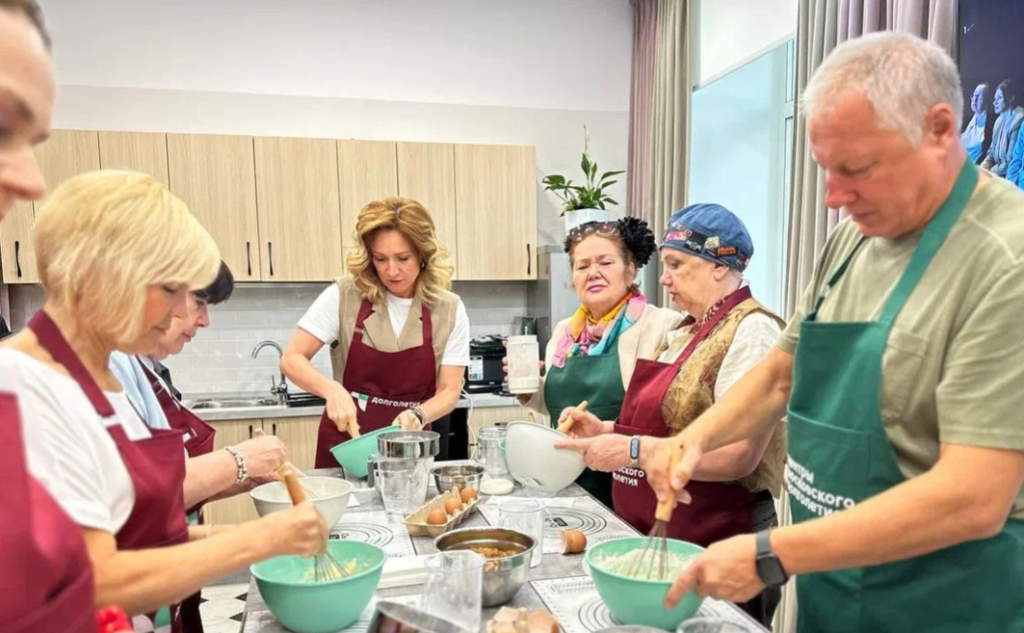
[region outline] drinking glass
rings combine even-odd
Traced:
[[[481,622],[482,602],[482,583],[485,558],[475,552],[464,550],[442,552],[429,556],[425,560],[427,578],[420,600],[420,609],[429,614],[455,624],[469,633],[478,633]]]
[[[423,464],[424,460],[406,459],[388,459],[380,458],[375,473],[375,483],[380,493],[385,509],[389,514],[405,517],[411,514],[425,503],[429,479],[428,468]]]
[[[531,556],[531,567],[536,567],[542,563],[544,544],[544,521],[545,515],[543,503],[533,499],[516,499],[503,502],[499,508],[499,526],[522,532],[534,538],[536,546]]]

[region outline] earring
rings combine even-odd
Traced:
[[[424,270],[426,267],[426,263],[423,261],[422,260],[420,266],[421,270]]]

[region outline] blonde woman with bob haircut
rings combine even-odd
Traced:
[[[183,203],[150,176],[131,172],[102,171],[76,176],[59,187],[37,215],[34,240],[40,278],[49,295],[26,329],[0,346],[0,376],[17,397],[24,413],[28,467],[81,528],[95,574],[97,607],[117,604],[140,618],[170,604],[168,621],[157,629],[184,633],[177,603],[211,581],[267,557],[284,554],[312,555],[322,548],[328,533],[325,522],[310,504],[233,528],[187,527],[184,504],[185,451],[181,431],[148,429],[107,364],[113,350],[142,355],[153,352],[174,316],[184,316],[188,292],[210,285],[218,273],[220,258],[216,245]]]
[[[414,199],[393,197],[369,203],[359,213],[356,229],[357,247],[348,259],[350,273],[327,288],[306,313],[283,355],[280,369],[297,385],[326,399],[326,406],[319,428],[315,467],[337,466],[329,450],[357,435],[393,424],[415,431],[448,415],[458,403],[465,368],[469,363],[469,320],[462,300],[450,291],[453,268],[447,264],[448,251],[437,241],[435,225],[428,211]],[[310,362],[324,345],[331,345],[333,380],[322,375]],[[443,457],[447,439],[446,428],[433,428],[441,433]]]

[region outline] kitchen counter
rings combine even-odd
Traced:
[[[224,421],[231,420],[285,418],[289,417],[320,416],[323,411],[323,406],[288,407],[284,406],[260,406],[254,407],[219,408],[215,409],[197,409],[192,412],[205,421]],[[474,394],[469,398],[463,395],[456,407],[462,409],[470,408],[470,402],[474,408],[485,408],[519,406],[514,397],[504,397],[493,394]],[[186,405],[195,400],[240,399],[254,399],[269,397],[264,394],[233,394],[229,396],[224,394],[190,394],[182,399]]]
[[[615,625],[583,567],[584,554],[565,556],[557,553],[559,531],[569,527],[579,529],[588,535],[588,545],[639,534],[578,486],[574,484],[552,499],[543,499],[549,514],[543,561],[540,566],[530,569],[528,581],[507,606],[519,608],[548,608],[560,622],[562,633],[591,633]],[[332,531],[332,538],[351,538],[380,544],[390,557],[425,555],[437,552],[431,537],[410,537],[401,522],[386,518],[379,495],[364,485],[354,491],[359,506],[351,507]],[[252,580],[245,607],[241,628],[241,633],[288,633],[266,607],[254,579]],[[376,599],[386,599],[417,607],[421,584],[379,590],[359,620],[344,633],[366,632]],[[731,603],[707,599],[697,615],[722,617],[741,622],[753,630],[766,631]],[[492,497],[482,502],[460,527],[485,526],[497,515],[497,507],[504,498],[529,496],[518,485],[513,493],[505,497]],[[487,622],[499,608],[484,608],[480,631],[485,631]],[[318,475],[340,476],[340,468],[309,473]],[[427,498],[437,493],[432,486]]]

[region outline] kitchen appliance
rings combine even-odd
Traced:
[[[470,364],[466,370],[466,391],[470,393],[501,393],[504,380],[503,360],[506,354],[503,337],[495,335],[486,335],[472,339],[470,343]]]

